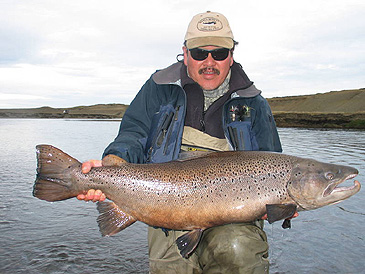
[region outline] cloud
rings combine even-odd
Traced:
[[[187,25],[194,14],[208,10],[223,12],[229,20],[236,39],[240,42],[235,53],[235,59],[241,63],[249,76],[267,97],[314,93],[335,90],[364,87],[365,25],[363,18],[365,7],[362,0],[339,1],[311,0],[300,2],[285,0],[241,1],[229,0],[222,5],[222,1],[180,1],[176,0],[132,1],[107,0],[102,2],[96,0],[60,1],[36,0],[7,1],[0,3],[0,108],[11,107],[34,107],[46,105],[61,107],[102,103],[129,103],[154,70],[163,68],[176,61],[175,56],[180,53]]]

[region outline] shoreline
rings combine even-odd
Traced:
[[[280,97],[276,97],[267,99],[278,127],[324,128],[351,129],[358,129],[365,130],[365,88],[360,89],[336,91],[307,95]],[[46,106],[37,108],[0,109],[0,118],[18,118],[23,119],[27,118],[40,119],[89,119],[98,120],[121,119],[129,105],[112,103],[110,104],[100,104],[88,106],[79,106],[68,108],[54,108]]]
[[[310,128],[322,128],[345,129],[356,129],[365,130],[365,112],[357,113],[340,113],[300,112],[275,112],[274,110],[273,114],[277,127],[287,127]]]
[[[273,111],[273,114],[277,127],[286,127],[309,128],[323,128],[346,129],[356,129],[365,130],[365,112],[355,113],[332,113],[310,112],[293,112]],[[2,110],[0,113],[0,119],[82,119],[98,121],[121,121],[122,115],[98,114],[89,113],[81,114],[73,114],[60,112],[52,113],[48,112],[24,111],[18,110],[15,112],[11,110],[6,111]]]

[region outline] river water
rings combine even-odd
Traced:
[[[119,123],[115,121],[24,119],[0,119],[0,273],[148,273],[148,262],[146,233],[146,225],[138,222],[113,237],[101,237],[96,223],[97,213],[95,204],[82,202],[75,199],[52,203],[45,202],[33,197],[32,192],[36,169],[35,146],[42,143],[51,144],[60,148],[81,161],[100,158],[104,149],[117,134]],[[280,222],[265,227],[270,242],[270,273],[365,273],[365,267],[365,207],[365,196],[363,188],[359,193],[344,202],[312,211],[301,212],[299,217],[292,221],[292,229],[282,230]],[[358,169],[361,173],[356,179],[365,184],[365,131],[323,130],[280,128],[279,132],[285,153],[298,156],[312,158],[322,161],[349,165]]]

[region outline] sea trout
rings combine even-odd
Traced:
[[[177,230],[191,230],[176,240],[182,257],[187,258],[197,246],[204,230],[210,227],[231,223],[248,222],[259,219],[266,214],[269,223],[292,217],[296,211],[309,210],[336,203],[348,198],[358,192],[361,186],[357,180],[349,187],[338,187],[341,183],[356,176],[359,171],[352,167],[324,163],[309,159],[301,158],[273,152],[233,151],[211,153],[205,156],[179,161],[156,164],[131,164],[112,154],[104,158],[102,167],[94,168],[87,174],[82,174],[80,162],[62,151],[50,145],[37,145],[37,175],[32,194],[39,199],[53,202],[74,197],[91,189],[100,189],[111,202],[99,202],[97,207],[100,214],[97,220],[102,236],[112,236],[137,221],[141,221],[151,226]]]

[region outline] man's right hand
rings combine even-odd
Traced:
[[[90,168],[97,167],[101,167],[102,165],[102,160],[89,160],[89,161],[82,163],[82,171],[84,174],[89,172],[92,169]]]
[[[105,194],[100,190],[97,190],[91,189],[85,194],[79,194],[77,197],[78,200],[91,201],[95,202],[100,201],[104,201],[106,198]],[[82,165],[82,171],[83,173],[87,173],[94,167],[101,167],[102,165],[102,161],[100,160],[89,160],[91,161],[84,162]]]
[[[80,194],[75,197],[79,200],[89,201],[96,202],[101,202],[105,200],[106,198],[105,194],[100,190],[89,189],[87,193],[88,194]]]

